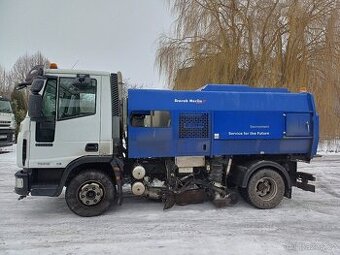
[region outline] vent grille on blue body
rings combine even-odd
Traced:
[[[181,113],[179,117],[179,138],[207,138],[210,136],[208,135],[209,129],[209,117],[208,113]]]

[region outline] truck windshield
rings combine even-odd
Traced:
[[[5,113],[12,113],[12,110],[11,105],[9,101],[1,100],[0,101],[0,112]]]

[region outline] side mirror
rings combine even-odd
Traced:
[[[29,95],[28,110],[28,114],[31,119],[31,120],[36,121],[40,119],[41,119],[42,116],[41,111],[42,113],[42,95],[39,94],[39,93],[42,89],[45,83],[45,80],[40,78],[37,78],[32,81],[32,85],[30,89],[32,94]]]
[[[41,113],[42,111],[42,96],[37,93],[35,94],[31,94],[29,97],[28,110],[28,114],[31,119],[31,120],[36,121],[40,119],[41,119],[42,115]]]
[[[45,83],[45,80],[43,79],[34,79],[31,86],[30,91],[31,89],[32,94],[36,95],[40,92],[43,87]]]
[[[16,86],[16,89],[19,90],[24,88],[32,84],[33,80],[38,77],[41,76],[43,76],[44,70],[44,66],[42,65],[37,65],[32,68],[26,76],[25,81],[20,83]]]

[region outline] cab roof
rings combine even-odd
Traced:
[[[44,72],[47,75],[61,75],[65,74],[70,75],[75,74],[73,75],[80,74],[87,74],[97,76],[106,76],[110,75],[110,72],[88,70],[84,70],[66,69],[45,69]]]

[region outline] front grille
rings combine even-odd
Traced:
[[[181,113],[179,119],[179,138],[208,138],[209,136],[209,117],[208,113]]]
[[[12,142],[13,132],[13,130],[9,129],[0,129],[0,141],[3,142]]]
[[[11,121],[0,121],[0,127],[9,127],[11,123]]]

